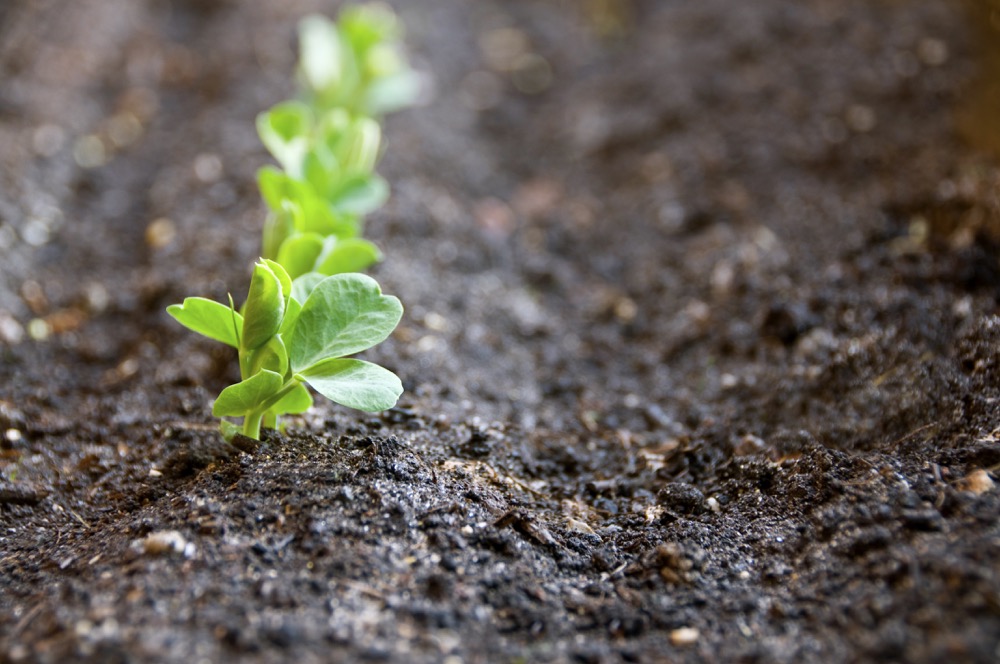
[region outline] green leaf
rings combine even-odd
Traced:
[[[366,175],[355,175],[340,182],[332,191],[329,196],[329,201],[334,210],[350,214],[365,215],[382,206],[389,197],[389,187],[383,178],[374,173]]]
[[[292,279],[282,265],[272,260],[264,258],[263,261],[271,270],[278,279],[282,298],[286,306],[288,301],[291,297],[291,291]]]
[[[340,153],[340,163],[346,172],[368,175],[373,171],[378,157],[381,140],[381,130],[379,124],[371,118],[363,117],[357,119],[344,137]]]
[[[365,108],[373,115],[384,115],[404,108],[413,105],[420,95],[422,84],[422,78],[413,71],[407,70],[398,73],[376,79],[369,86],[365,93]]]
[[[276,213],[284,212],[284,200],[295,200],[297,191],[301,187],[301,183],[280,170],[272,166],[264,166],[258,170],[257,175],[258,185],[262,195],[269,208]]]
[[[305,157],[303,171],[304,181],[317,193],[329,201],[330,193],[341,186],[344,176],[342,167],[333,151],[324,145],[315,145]]]
[[[284,298],[280,279],[265,262],[259,262],[255,265],[247,300],[243,308],[244,316],[242,350],[252,350],[261,346],[277,333],[281,324],[285,308]]]
[[[365,73],[370,82],[376,82],[380,79],[386,78],[401,72],[407,67],[406,60],[401,52],[398,44],[388,43],[374,44],[364,52],[363,67]]]
[[[403,390],[400,380],[394,373],[378,365],[354,359],[328,359],[311,366],[297,374],[295,378],[304,380],[325,397],[339,404],[360,410],[372,412],[384,410],[394,406]]]
[[[212,339],[239,348],[239,342],[237,330],[243,328],[243,319],[241,315],[235,312],[225,305],[208,299],[197,297],[191,297],[185,299],[182,305],[172,305],[167,308],[167,313],[189,329]],[[235,318],[237,327],[233,327]]]
[[[217,398],[213,407],[213,415],[217,417],[232,416],[244,416],[256,409],[268,398],[276,394],[282,387],[284,382],[280,374],[266,370],[261,371],[242,382],[230,386],[224,389]]]
[[[323,237],[317,233],[304,233],[289,237],[282,244],[278,252],[277,260],[286,268],[288,273],[293,279],[313,270],[324,248]]]
[[[293,206],[296,211],[295,222],[295,228],[301,232],[306,233],[313,232],[325,237],[331,235],[342,238],[353,237],[358,234],[358,224],[356,219],[347,214],[334,212],[327,201],[310,186],[304,185],[299,191],[295,192],[298,198],[294,200],[285,199],[285,206]]]
[[[258,172],[258,184],[264,199],[273,214],[268,223],[274,228],[266,228],[269,250],[276,254],[278,245],[290,234],[290,227],[302,232],[316,232],[324,236],[353,237],[358,234],[358,223],[349,210],[340,211],[332,209],[327,198],[328,192],[351,183],[343,178],[337,165],[329,166],[335,170],[329,172],[322,158],[311,153],[308,167],[314,182],[294,179],[274,167],[263,167]],[[326,160],[330,162],[333,156],[327,155]]]
[[[299,384],[283,397],[273,406],[268,411],[276,416],[288,414],[299,414],[307,412],[313,406],[313,399],[307,388],[303,384]]]
[[[316,15],[305,17],[299,24],[300,48],[300,71],[306,85],[313,91],[324,91],[337,85],[343,77],[342,51],[339,34],[335,25],[329,19]]]
[[[283,376],[289,368],[289,361],[287,351],[281,337],[277,335],[271,338],[268,342],[250,353],[249,358],[250,374],[254,375],[261,370],[268,370]]]
[[[265,219],[262,236],[262,253],[264,257],[272,258],[276,256],[281,245],[285,240],[294,230],[290,212],[285,211],[281,212],[269,211]]]
[[[293,299],[299,303],[304,304],[316,286],[328,276],[317,272],[310,272],[297,277],[293,282]]]
[[[358,238],[336,241],[333,245],[322,257],[315,269],[319,273],[329,275],[352,272],[359,272],[382,259],[382,255],[378,247],[369,241]]]
[[[288,339],[290,333],[294,326],[302,309],[302,305],[299,301],[295,299],[293,286],[293,297],[289,299],[283,321],[279,333]]]
[[[319,282],[305,301],[302,311],[288,341],[292,370],[298,372],[323,360],[351,355],[371,347],[387,338],[399,322],[403,311],[400,301],[392,296],[383,295],[377,282],[372,278],[359,274],[341,274],[329,277]]]
[[[304,103],[296,101],[289,101],[278,104],[268,111],[258,115],[256,123],[258,133],[264,145],[292,177],[300,177],[304,158],[309,146],[309,138],[314,122],[311,109]]]
[[[338,24],[342,35],[352,46],[357,52],[364,52],[381,42],[399,39],[401,31],[399,21],[392,9],[387,5],[373,3],[366,5],[349,5],[344,8],[339,15]]]

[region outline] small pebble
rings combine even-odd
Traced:
[[[982,469],[978,469],[973,471],[960,481],[959,488],[964,491],[968,491],[976,495],[981,495],[993,489],[995,485],[988,472]]]
[[[767,447],[765,441],[758,437],[751,434],[746,434],[741,439],[734,449],[735,456],[746,456],[763,453]]]
[[[51,329],[44,319],[36,318],[30,321],[28,325],[28,333],[31,338],[36,341],[43,341],[47,340],[51,333]]]
[[[700,633],[698,629],[690,627],[684,627],[671,631],[669,637],[671,644],[679,647],[690,646],[696,643],[700,637]]]
[[[164,218],[158,218],[150,223],[147,227],[145,235],[146,242],[151,248],[158,249],[166,247],[173,241],[176,236],[176,229],[174,224],[170,219]]]
[[[194,544],[186,540],[180,532],[175,530],[153,532],[141,540],[136,540],[133,544],[133,548],[146,555],[155,556],[169,554],[181,554],[187,558],[193,557],[195,550]]]
[[[579,520],[572,518],[567,518],[567,524],[568,528],[573,531],[593,535],[597,533],[587,524]]]

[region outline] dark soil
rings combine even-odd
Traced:
[[[682,1],[400,1],[415,61],[434,81],[427,105],[389,118],[383,168],[394,198],[367,226],[388,257],[374,276],[409,309],[395,336],[369,356],[400,373],[408,390],[397,408],[374,417],[325,404],[258,445],[226,446],[215,433],[209,402],[237,373],[231,353],[180,328],[163,311],[186,296],[244,294],[264,215],[253,173],[268,160],[253,131],[254,114],[293,93],[294,25],[309,10],[335,13],[336,3],[205,0],[4,0],[0,5],[0,588],[0,661],[789,662],[993,662],[1000,658],[1000,468],[1000,172],[999,33],[994,0]]]

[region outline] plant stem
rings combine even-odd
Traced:
[[[261,410],[257,410],[249,412],[244,418],[243,431],[243,435],[256,440],[260,439],[261,422],[265,411]]]
[[[260,404],[256,409],[249,411],[244,418],[243,431],[243,435],[247,436],[256,440],[260,440],[260,433],[262,422],[270,409],[301,383],[297,379],[293,378],[284,384],[280,390]],[[276,425],[277,417],[272,415],[268,418],[268,422]]]

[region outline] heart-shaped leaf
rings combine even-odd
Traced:
[[[322,395],[335,402],[348,407],[370,412],[380,411],[394,406],[403,390],[400,380],[394,373],[378,365],[354,359],[330,359],[318,363],[300,372],[296,377],[307,382]]]
[[[392,296],[383,295],[377,281],[362,274],[341,274],[328,277],[317,284],[307,298],[289,340],[292,371],[298,372],[324,360],[350,355],[371,347],[387,338],[399,322],[403,311],[400,301]]]

